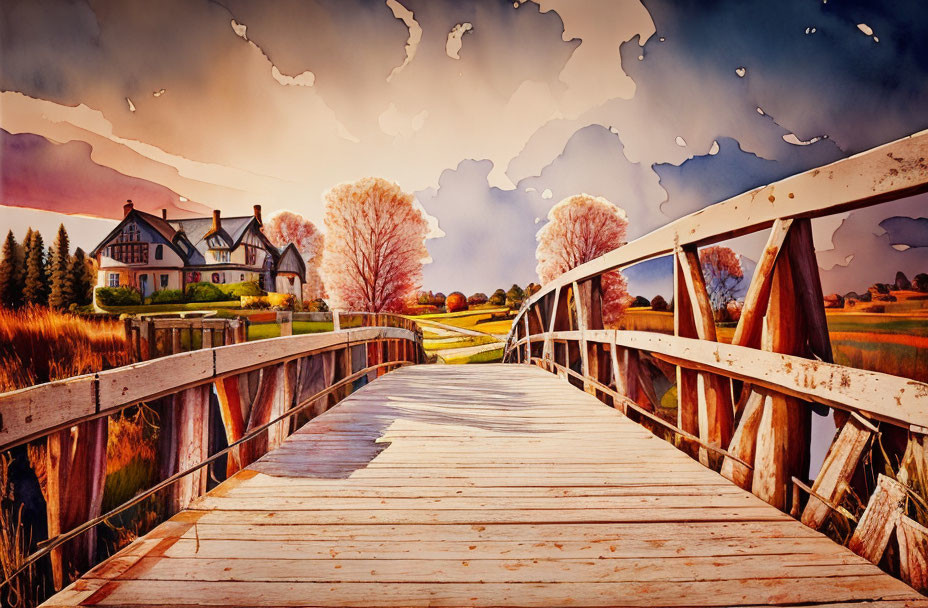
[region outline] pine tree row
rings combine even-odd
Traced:
[[[69,238],[66,230],[62,224],[58,230],[54,244],[46,250],[42,234],[29,228],[22,244],[18,244],[12,230],[8,232],[0,253],[0,305],[9,308],[34,305],[65,309],[90,303],[94,281],[92,262],[80,247],[71,256]]]

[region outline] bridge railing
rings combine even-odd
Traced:
[[[928,135],[926,131],[708,206],[561,275],[527,300],[513,323],[503,361],[535,364],[561,376],[655,430],[738,485],[817,529],[833,517],[844,518],[854,532],[848,544],[857,552],[879,562],[894,528],[901,544],[899,570],[907,581],[926,581],[924,554],[928,532],[895,507],[886,507],[888,497],[899,494],[924,506],[925,497],[911,491],[920,461],[921,475],[928,475],[928,385],[910,379],[834,364],[810,220],[928,191]],[[603,321],[603,274],[663,256],[673,256],[673,335],[607,328]],[[731,344],[719,343],[697,248],[769,228],[767,242],[752,278]],[[895,477],[909,486],[881,477],[860,522],[839,505],[855,484],[853,477],[879,437],[891,434],[906,447]],[[831,407],[838,430],[820,471],[809,484],[811,410]],[[676,417],[666,415],[655,387],[655,379],[677,386]]]
[[[203,348],[150,359],[132,365],[38,385],[0,395],[0,454],[28,443],[31,461],[37,463],[47,505],[48,538],[27,563],[49,556],[56,589],[60,589],[72,572],[83,572],[96,561],[95,525],[157,492],[168,516],[182,509],[219,480],[229,476],[278,445],[304,421],[328,409],[360,385],[398,366],[424,361],[421,331],[398,316],[349,314],[365,320],[365,325],[336,331],[267,339],[215,347],[207,340]],[[161,483],[107,514],[101,514],[107,465],[108,422],[111,417],[143,403],[159,414],[158,466]]]

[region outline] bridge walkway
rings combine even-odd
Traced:
[[[740,489],[586,393],[537,368],[521,365],[443,366],[412,366],[384,375],[303,427],[282,445],[49,600],[48,606],[100,605],[411,606],[698,606],[789,605],[923,605],[923,597],[865,560]]]

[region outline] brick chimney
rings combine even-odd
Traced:
[[[127,200],[123,207],[124,211],[124,217],[126,217],[134,208],[134,207],[132,202],[131,199]]]
[[[217,209],[212,211],[212,227],[210,231],[211,234],[219,232],[221,225],[220,209]]]
[[[166,208],[162,208],[161,211],[161,215],[163,220],[167,220],[167,210]]]
[[[261,211],[261,204],[255,204],[253,208],[254,208],[254,216],[258,222],[259,226],[263,226],[263,223]]]

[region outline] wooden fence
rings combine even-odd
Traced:
[[[224,322],[220,331],[215,320],[161,320],[131,325],[152,357],[155,344],[166,342],[159,331],[175,337],[178,331],[201,331],[206,347],[154,358],[133,365],[44,384],[0,395],[0,452],[29,442],[40,449],[43,458],[49,541],[40,544],[45,546],[100,516],[107,461],[108,417],[143,403],[157,411],[160,417],[159,469],[162,480],[195,467],[217,451],[229,446],[225,469],[202,467],[184,476],[164,491],[169,514],[184,508],[206,490],[211,476],[221,480],[280,444],[300,422],[317,415],[351,392],[352,388],[395,366],[423,361],[421,332],[406,321],[380,315],[376,319],[396,326],[373,326],[210,347],[208,335],[238,338],[233,322]],[[60,589],[72,572],[84,572],[94,561],[96,542],[93,528],[50,552],[55,586]],[[300,417],[286,417],[239,446],[234,444],[302,403]],[[216,409],[222,427],[211,424]]]
[[[509,335],[504,361],[535,364],[557,374],[657,430],[700,461],[771,504],[788,511],[813,528],[821,528],[830,517],[844,518],[853,531],[848,546],[877,563],[881,561],[894,530],[899,544],[899,572],[906,581],[924,590],[928,587],[925,549],[928,545],[928,531],[905,515],[906,500],[924,505],[924,497],[910,490],[918,471],[928,475],[928,385],[914,380],[834,365],[810,220],[928,191],[928,135],[926,131],[737,196],[680,219],[560,276],[525,302]],[[674,336],[606,328],[603,321],[602,274],[666,255],[673,256]],[[697,248],[768,228],[769,237],[750,284],[731,345],[719,343]],[[902,435],[905,448],[899,463],[888,462],[898,481],[881,476],[860,522],[839,505],[852,489],[862,461],[870,457],[880,435]],[[832,409],[839,430],[813,483],[809,484],[811,410],[822,405]],[[663,419],[654,380],[677,385],[676,421]]]

